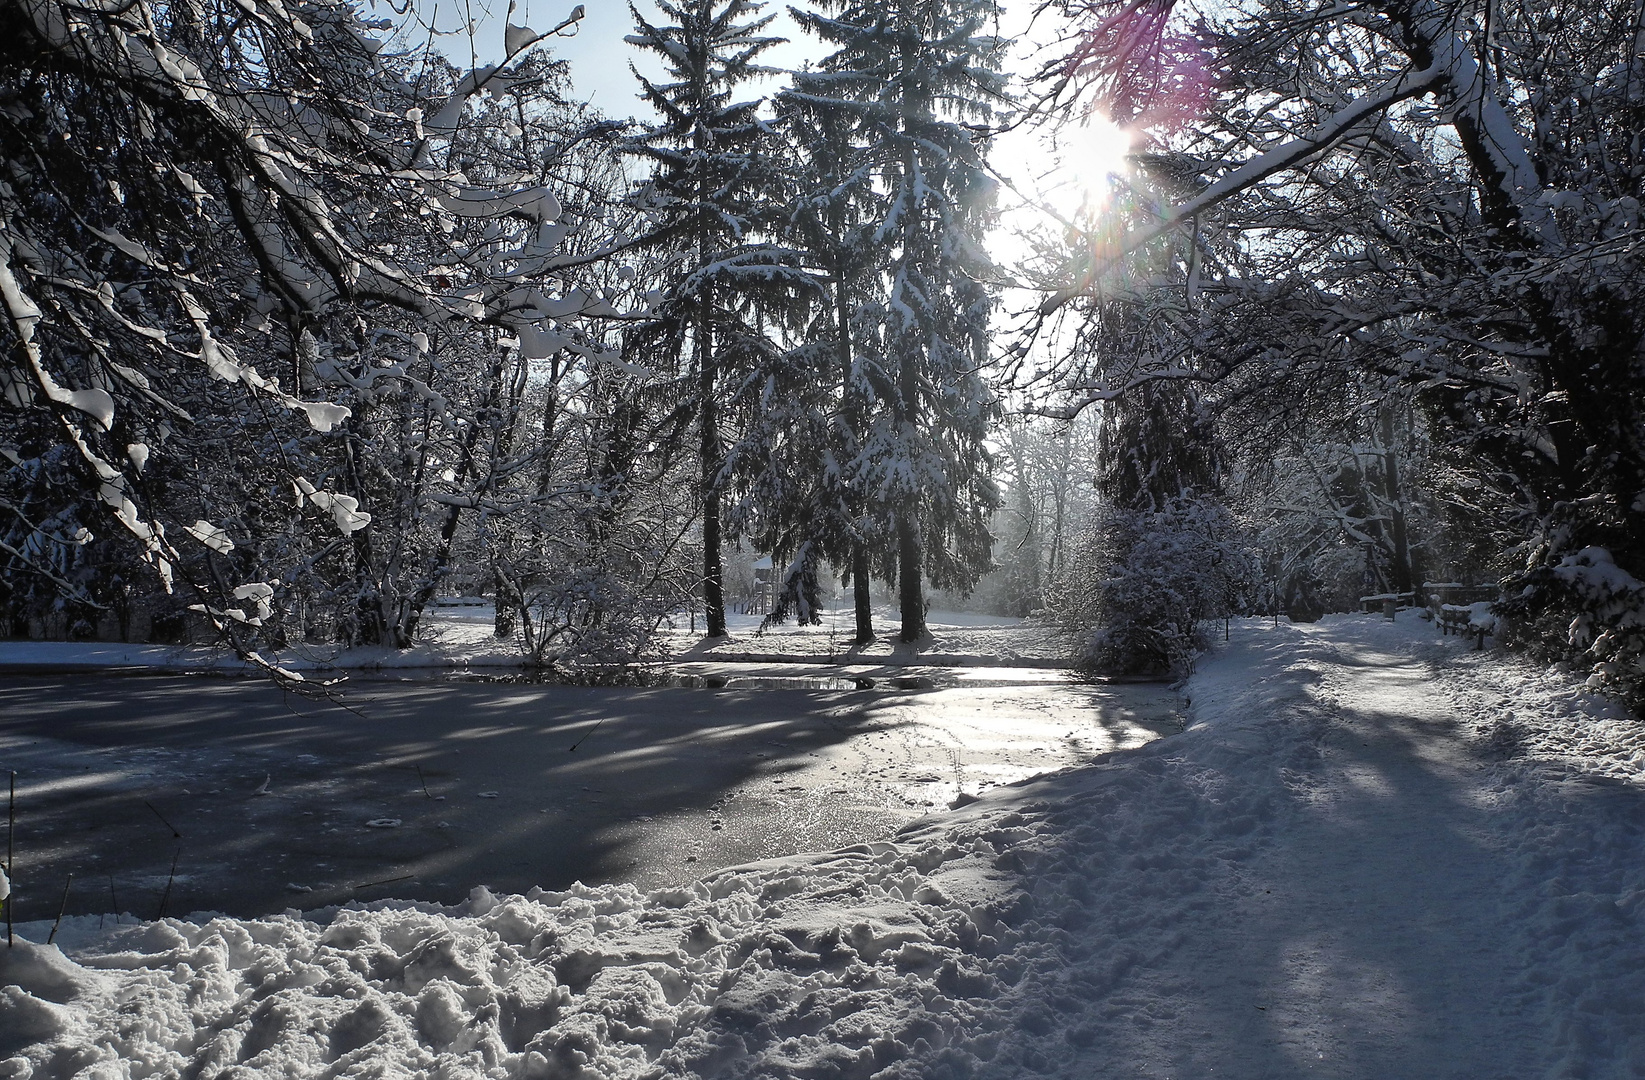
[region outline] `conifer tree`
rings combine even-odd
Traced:
[[[879,296],[878,253],[872,241],[872,226],[883,206],[883,192],[875,188],[872,147],[863,143],[861,125],[831,97],[836,73],[806,70],[793,73],[791,88],[778,97],[778,114],[794,148],[791,159],[796,185],[786,225],[796,244],[809,252],[809,264],[823,278],[825,295],[806,336],[820,386],[832,394],[831,421],[819,432],[822,462],[816,482],[813,530],[821,534],[827,556],[846,566],[853,589],[856,645],[875,641],[870,600],[870,549],[877,542],[876,525],[858,474],[849,467],[859,456],[870,413],[871,392],[865,380],[857,325],[865,305]]]
[[[992,205],[992,186],[982,167],[985,140],[978,128],[1004,93],[997,65],[999,42],[984,31],[998,11],[992,0],[894,0],[887,4],[842,0],[826,14],[795,12],[802,24],[836,48],[818,67],[807,93],[812,102],[848,115],[886,201],[868,239],[878,253],[885,300],[874,352],[864,348],[863,375],[879,406],[852,469],[888,524],[895,550],[882,553],[881,573],[898,582],[903,641],[925,634],[922,580],[927,573],[937,587],[968,588],[990,561],[989,516],[999,501],[983,436],[997,405],[984,378],[991,297],[985,282],[989,264],[980,242]]]
[[[783,39],[762,35],[773,17],[757,15],[763,5],[745,0],[687,0],[658,6],[671,23],[655,26],[630,7],[636,26],[628,41],[661,57],[669,80],[654,82],[638,74],[643,96],[662,119],[626,142],[625,150],[652,161],[655,173],[635,198],[654,223],[646,241],[675,251],[678,255],[652,330],[653,344],[684,354],[689,346],[689,394],[694,400],[699,438],[704,598],[708,637],[726,635],[721,548],[725,450],[721,412],[729,363],[751,364],[771,348],[763,329],[769,303],[809,284],[785,252],[759,240],[765,192],[774,164],[769,149],[770,129],[758,114],[759,100],[734,101],[734,88],[759,72],[754,59]]]

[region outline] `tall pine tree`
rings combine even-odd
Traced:
[[[872,394],[865,377],[860,344],[863,309],[881,297],[880,254],[873,240],[874,225],[883,212],[884,192],[875,183],[873,148],[862,141],[864,131],[852,112],[839,108],[832,90],[837,73],[807,70],[792,73],[792,87],[778,97],[778,115],[793,148],[790,159],[796,189],[785,224],[796,245],[808,252],[809,263],[825,282],[822,301],[814,312],[806,346],[821,389],[831,397],[830,422],[824,425],[819,445],[823,466],[817,473],[812,502],[813,530],[821,535],[826,555],[847,567],[855,606],[855,645],[875,641],[870,598],[870,551],[882,538],[864,492],[860,470],[851,468],[860,456],[871,413]]]

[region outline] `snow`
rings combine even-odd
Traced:
[[[511,57],[527,48],[542,37],[529,27],[516,25],[505,21],[505,54]]]
[[[332,513],[336,527],[346,536],[370,524],[371,514],[358,510],[358,500],[351,496],[316,489],[313,484],[300,476],[295,481],[299,505],[305,497],[315,507]],[[311,421],[318,423],[311,412]]]
[[[1628,1076],[1645,1066],[1639,1002],[1645,999],[1645,752],[1638,725],[1559,676],[1466,648],[1417,621],[1347,615],[1309,626],[1243,621],[1188,682],[1192,721],[1185,733],[990,794],[956,812],[919,819],[891,841],[747,865],[648,893],[624,884],[498,897],[482,886],[456,908],[391,902],[253,920],[196,917],[135,924],[83,916],[65,920],[50,948],[47,922],[22,925],[23,942],[0,955],[0,1071],[15,1076],[227,1075],[627,1077],[1272,1076]]]
[[[212,550],[225,554],[234,550],[234,543],[224,530],[208,521],[200,519],[185,530]]]
[[[1044,669],[1067,668],[1066,648],[1049,622],[932,610],[927,618],[932,637],[911,646],[895,640],[895,620],[886,609],[875,613],[880,640],[869,646],[852,649],[853,615],[849,609],[822,610],[822,625],[804,627],[788,624],[759,632],[759,615],[727,614],[730,638],[705,641],[700,629],[690,632],[688,616],[680,612],[662,634],[662,645],[675,660],[686,664],[763,662],[841,665],[845,675],[871,675],[881,667],[998,667],[1002,672],[1029,667],[1032,680],[1044,679]],[[408,649],[363,646],[297,645],[279,654],[278,663],[292,671],[459,669],[520,668],[526,660],[518,640],[494,637],[495,607],[483,600],[476,603],[434,602],[424,620],[417,645]],[[204,646],[167,646],[121,643],[0,640],[0,668],[148,668],[158,671],[234,671],[263,675],[220,649]]]
[[[897,636],[899,620],[892,608],[876,608],[873,614],[877,641],[865,646],[852,646],[856,620],[852,609],[845,607],[819,610],[820,624],[809,626],[787,623],[761,629],[762,616],[727,613],[727,639],[703,640],[699,629],[694,633],[684,615],[675,615],[673,627],[663,639],[674,656],[687,661],[771,662],[799,661],[847,664],[918,664],[936,666],[979,666],[1068,668],[1068,646],[1055,622],[933,609],[927,613],[928,638],[914,643],[902,643]]]

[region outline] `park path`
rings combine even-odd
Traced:
[[[1191,728],[1184,740],[1156,743],[1112,763],[1108,781],[1067,797],[1048,819],[1063,848],[1035,883],[1037,933],[1048,945],[1035,992],[1069,1033],[1075,1052],[1028,1063],[1067,1077],[1425,1078],[1634,1077],[1645,1069],[1645,787],[1586,769],[1580,760],[1551,761],[1490,732],[1512,694],[1478,677],[1478,662],[1412,627],[1383,628],[1367,620],[1338,620],[1308,627],[1246,621],[1189,682]]]

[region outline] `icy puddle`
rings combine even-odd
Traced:
[[[0,680],[0,770],[18,771],[16,895],[19,919],[54,916],[70,873],[69,912],[129,911],[145,918],[205,909],[247,915],[389,896],[455,902],[481,883],[503,892],[625,880],[647,888],[688,880],[721,866],[887,838],[907,822],[1005,784],[1142,744],[1180,729],[1177,694],[1160,685],[1082,686],[1058,672],[994,668],[809,673],[712,665],[674,673],[699,680],[695,685],[584,687],[495,682],[352,682],[332,701],[301,699],[257,681],[140,677],[32,677]]]

